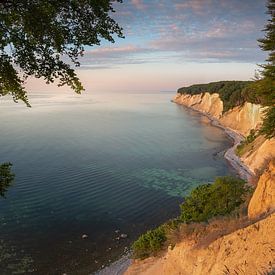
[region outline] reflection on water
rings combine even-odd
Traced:
[[[200,121],[202,117],[170,102],[171,94],[154,94],[101,94],[65,97],[56,95],[30,97],[32,108],[0,101],[1,130],[0,141],[0,163],[9,160],[14,164],[15,184],[8,190],[8,198],[0,201],[0,239],[18,252],[7,260],[11,265],[25,258],[32,258],[36,274],[88,274],[120,256],[138,235],[170,218],[177,216],[182,197],[199,184],[211,181],[216,177],[231,173],[220,152],[231,145],[222,130]],[[117,230],[128,235],[126,239],[118,238]],[[89,236],[83,239],[83,235]]]
[[[0,195],[1,197],[5,197],[5,192],[6,194],[7,190],[12,183],[14,179],[14,175],[15,176],[11,171],[12,164],[10,163],[3,163],[1,164],[0,165]]]

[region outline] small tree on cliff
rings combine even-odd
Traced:
[[[80,93],[84,89],[74,70],[69,63],[79,67],[78,57],[83,55],[84,49],[83,45],[100,45],[101,38],[114,43],[113,35],[118,35],[118,37],[123,37],[122,30],[114,20],[110,17],[109,13],[114,12],[113,3],[118,2],[122,2],[122,0],[106,0],[102,1],[88,0],[34,0],[30,1],[22,0],[6,0],[0,2],[0,97],[10,93],[16,101],[21,100],[28,104],[26,91],[23,85],[27,77],[32,75],[38,78],[43,78],[47,83],[54,82],[55,78],[59,80],[59,86],[67,85],[72,88],[75,92]]]

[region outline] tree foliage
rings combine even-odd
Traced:
[[[213,82],[206,84],[197,84],[187,87],[183,87],[179,89],[178,88],[178,93],[185,93],[190,94],[192,95],[201,93],[208,92],[211,94],[213,93],[217,93],[221,96],[220,97],[224,104],[224,112],[225,112],[234,107],[242,104],[245,102],[245,98],[242,93],[245,88],[249,86],[252,82],[253,81],[221,81],[217,82]]]
[[[245,181],[235,178],[229,176],[217,178],[213,184],[205,184],[200,186],[193,190],[189,196],[185,198],[184,202],[181,206],[181,211],[180,220],[183,222],[201,222],[206,221],[213,217],[218,216],[222,216],[226,215],[230,213],[239,206],[245,201],[245,196],[249,190],[245,185]]]
[[[267,59],[267,64],[263,64],[262,66],[263,70],[262,73],[264,77],[268,78],[275,79],[275,0],[269,0],[267,4],[267,12],[270,16],[266,25],[263,31],[265,32],[265,37],[261,39],[258,40],[260,44],[260,48],[264,51],[270,52],[269,53],[269,55]]]
[[[134,259],[135,258],[139,258],[143,259],[151,255],[160,250],[167,239],[165,230],[164,225],[160,226],[155,229],[147,231],[147,232],[139,237],[139,239],[134,242],[132,246]]]
[[[84,90],[80,81],[71,65],[78,66],[80,65],[78,58],[84,54],[84,45],[100,45],[102,39],[112,42],[114,42],[113,36],[123,37],[122,30],[116,22],[110,17],[109,13],[114,12],[113,5],[114,2],[122,2],[122,0],[104,0],[100,1],[92,0],[34,0],[30,1],[20,0],[7,0],[0,2],[0,90],[0,97],[10,93],[16,101],[21,100],[28,104],[24,82],[28,76],[34,75],[37,78],[42,78],[48,83],[54,82],[57,78],[59,81],[59,86],[67,85],[72,88],[75,92],[79,93]]]
[[[274,106],[267,108],[265,115],[265,119],[263,120],[263,124],[260,130],[260,133],[264,135],[266,138],[270,139],[274,137],[275,137],[275,106]]]

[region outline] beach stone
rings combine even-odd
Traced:
[[[88,235],[84,234],[82,235],[82,239],[87,239],[88,237]]]
[[[119,236],[124,239],[128,237],[128,235],[124,233]]]
[[[115,232],[117,235],[120,231],[121,230],[115,230]]]

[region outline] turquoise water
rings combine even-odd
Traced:
[[[36,274],[88,274],[120,256],[126,247],[141,233],[177,215],[182,197],[199,184],[211,181],[217,176],[232,173],[221,152],[231,144],[221,129],[213,127],[200,115],[170,102],[173,93],[121,94],[105,93],[79,96],[70,94],[66,95],[42,94],[31,97],[32,109],[4,100],[0,101],[1,128],[0,141],[0,162],[8,161],[13,163],[13,170],[16,175],[15,181],[6,194],[6,199],[0,198],[0,246],[6,257],[0,264],[0,274],[14,270],[20,271],[27,270]],[[117,240],[117,230],[128,235],[127,239]],[[87,239],[82,239],[83,234],[89,235]]]

